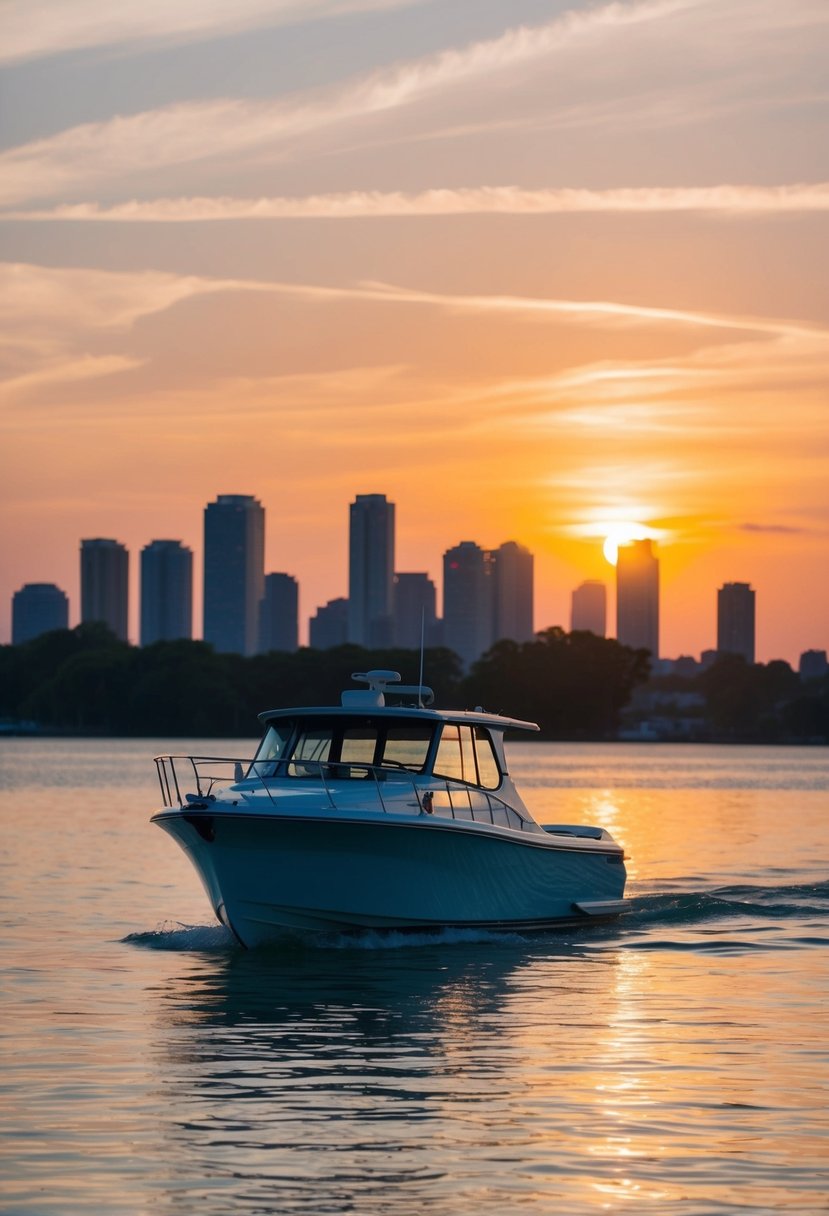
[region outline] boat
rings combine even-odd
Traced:
[[[338,706],[270,710],[258,715],[265,731],[253,759],[164,755],[155,758],[164,806],[151,819],[179,844],[197,871],[216,916],[243,946],[254,947],[294,932],[433,931],[452,929],[528,931],[605,919],[623,912],[626,874],[623,849],[605,829],[591,826],[538,823],[520,797],[509,773],[504,746],[505,732],[537,732],[538,725],[482,710],[449,711],[436,709],[430,688],[402,685],[397,671],[374,670],[352,676],[361,687],[344,691]]]

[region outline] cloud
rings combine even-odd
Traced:
[[[726,216],[769,215],[829,211],[829,181],[771,186],[732,185],[728,184],[700,187],[652,187],[597,190],[577,189],[525,189],[515,186],[488,186],[454,189],[435,189],[413,193],[366,191],[298,197],[231,198],[225,197],[167,198],[127,202],[106,207],[93,202],[70,204],[44,210],[8,212],[2,218],[15,220],[138,223],[178,223],[253,220],[405,218],[499,214],[522,216],[582,213],[612,214],[707,213]]]
[[[739,525],[739,530],[745,532],[767,534],[799,534],[808,531],[803,527],[787,525],[766,523],[748,522],[744,522]]]
[[[93,349],[95,343],[132,329],[139,320],[160,314],[191,299],[234,292],[263,294],[325,305],[356,304],[426,308],[452,315],[498,314],[518,319],[609,328],[621,325],[674,330],[746,334],[744,341],[694,352],[683,359],[639,365],[572,368],[563,377],[512,383],[510,391],[528,401],[589,392],[593,398],[618,399],[634,389],[644,399],[696,383],[700,389],[732,379],[739,384],[749,366],[769,377],[774,370],[791,375],[804,361],[809,375],[818,376],[826,369],[827,331],[785,320],[738,316],[605,301],[590,301],[504,295],[464,295],[422,291],[381,283],[333,286],[275,281],[184,276],[153,271],[132,273],[0,263],[0,351],[6,371],[7,391],[34,388],[40,383],[117,372],[138,364],[127,353]],[[504,395],[497,385],[481,390],[484,397]]]
[[[233,0],[232,5],[222,0],[124,0],[102,5],[98,0],[5,0],[3,7],[3,39],[0,45],[0,62],[20,62],[92,47],[135,45],[168,45],[208,39],[243,31],[339,17],[354,13],[409,7],[423,0]]]
[[[0,205],[13,206],[24,201],[96,184],[122,182],[128,175],[250,152],[360,118],[386,113],[474,84],[490,84],[494,75],[519,71],[554,54],[634,26],[657,22],[708,0],[644,0],[640,4],[615,2],[583,12],[569,10],[544,26],[512,28],[499,37],[378,70],[336,87],[305,92],[288,99],[266,102],[234,99],[188,102],[96,123],[87,123],[0,153]]]

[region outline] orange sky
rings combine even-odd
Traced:
[[[386,493],[397,505],[397,567],[440,576],[442,551],[465,538],[490,546],[515,538],[536,552],[536,627],[569,623],[569,593],[583,578],[613,578],[601,552],[602,525],[617,518],[649,524],[661,534],[663,654],[696,653],[715,644],[715,590],[724,581],[750,581],[757,590],[758,658],[796,658],[807,647],[829,648],[829,451],[825,61],[829,14],[820,0],[654,0],[650,2],[350,0],[241,0],[225,9],[190,0],[171,5],[126,1],[103,13],[89,0],[7,0],[0,95],[1,429],[0,641],[10,638],[10,595],[25,582],[54,581],[68,591],[77,622],[79,538],[112,535],[132,549],[135,594],[138,550],[152,538],[183,538],[200,558],[202,506],[219,493],[255,493],[267,508],[267,567],[299,578],[303,621],[325,600],[346,593],[347,506],[356,493]]]

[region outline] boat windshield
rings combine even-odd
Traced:
[[[401,720],[331,716],[296,720],[278,720],[271,722],[257,754],[252,775],[279,776],[318,776],[322,769],[339,777],[364,777],[369,768],[405,769],[411,772],[423,772],[435,728],[433,724]]]
[[[286,751],[294,732],[294,721],[290,719],[279,719],[270,723],[260,744],[250,769],[248,775],[261,777],[272,776],[276,773],[278,761],[284,759]]]

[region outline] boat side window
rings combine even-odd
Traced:
[[[444,725],[434,766],[434,774],[495,790],[501,783],[501,777],[489,732],[484,729],[452,724]]]
[[[434,728],[416,723],[411,724],[389,725],[386,731],[384,748],[380,763],[398,767],[404,767],[414,771],[422,771],[425,765]]]
[[[495,753],[490,732],[484,728],[476,727],[474,733],[479,784],[486,789],[497,789],[501,782],[501,775]]]
[[[471,727],[453,724],[445,724],[442,731],[434,767],[435,774],[472,784],[478,784],[474,748]]]
[[[284,754],[292,736],[294,727],[293,719],[281,719],[270,723],[256,753],[255,758],[247,775],[261,778],[275,775],[278,767],[278,761],[284,758]]]

